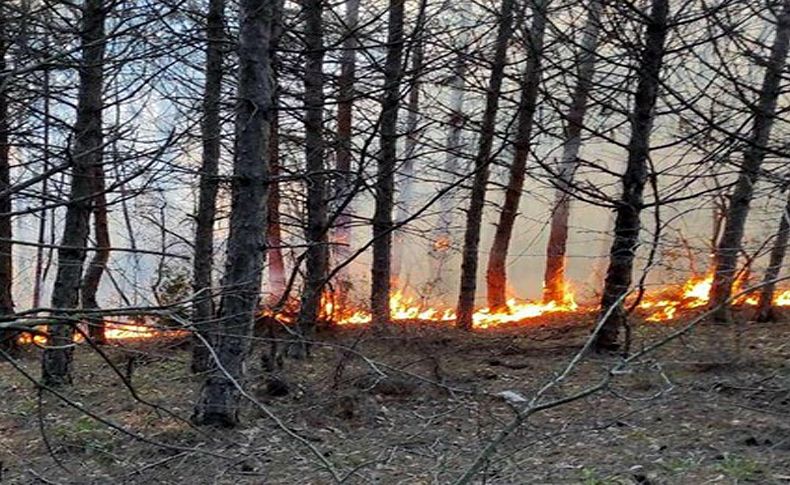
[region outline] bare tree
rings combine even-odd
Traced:
[[[596,53],[600,28],[600,18],[603,2],[595,0],[590,3],[588,15],[579,49],[577,79],[571,98],[570,106],[565,116],[566,121],[563,145],[557,176],[557,187],[554,204],[551,215],[550,233],[548,242],[543,295],[544,302],[561,302],[565,294],[565,275],[566,255],[571,199],[571,184],[578,166],[578,156],[581,145],[582,132],[595,70]]]
[[[325,148],[323,135],[324,101],[323,59],[324,54],[322,16],[323,8],[323,0],[305,0],[303,11],[305,22],[305,50],[304,94],[305,112],[304,120],[305,130],[305,150],[307,190],[307,223],[305,231],[305,238],[308,245],[306,257],[306,269],[297,324],[302,338],[289,347],[289,354],[293,357],[304,357],[307,350],[307,339],[312,333],[319,315],[323,288],[327,272],[328,260],[328,250],[326,237],[327,221],[326,181],[325,168]]]
[[[548,0],[535,0],[533,4],[533,17],[526,48],[528,56],[519,105],[514,157],[509,167],[509,178],[505,193],[505,197],[489,256],[486,275],[488,307],[497,310],[501,310],[507,307],[506,289],[507,285],[506,268],[507,256],[524,184],[526,164],[531,148],[533,121],[537,106],[538,93],[542,75],[543,48]]]
[[[202,161],[199,182],[199,190],[194,243],[193,270],[193,290],[196,296],[191,321],[202,338],[194,337],[191,367],[193,372],[203,372],[209,369],[211,358],[203,340],[212,342],[214,337],[211,331],[213,312],[213,300],[211,292],[214,255],[214,230],[218,184],[218,176],[221,142],[221,98],[225,28],[224,14],[225,4],[224,0],[210,0],[208,14],[206,18],[206,46],[205,81],[203,103],[203,117],[201,125]]]
[[[769,139],[775,116],[778,98],[781,92],[782,75],[790,45],[790,0],[785,0],[782,4],[782,10],[778,17],[775,36],[770,56],[767,62],[762,85],[755,110],[751,135],[745,151],[738,179],[729,201],[724,228],[715,253],[714,265],[715,269],[710,298],[710,306],[718,308],[714,315],[715,320],[727,321],[731,318],[729,301],[735,276],[738,256],[741,250],[744,230],[754,192],[754,187],[758,180],[761,166],[766,154]]]
[[[397,126],[400,101],[400,87],[403,74],[402,61],[403,54],[404,0],[390,0],[389,7],[387,45],[387,53],[384,70],[384,94],[381,105],[380,126],[380,149],[376,175],[375,192],[376,196],[373,222],[373,250],[371,300],[371,307],[374,323],[380,327],[390,321],[389,299],[391,286],[391,255],[393,220],[394,178],[397,162]]]
[[[80,36],[82,59],[79,69],[79,91],[75,124],[73,130],[71,189],[67,206],[63,235],[58,250],[57,274],[52,294],[52,307],[57,310],[74,310],[80,306],[80,287],[88,240],[95,170],[102,162],[102,135],[103,91],[106,5],[100,0],[85,0],[82,9]],[[42,359],[42,376],[45,383],[54,386],[71,384],[72,345],[73,327],[70,323],[62,322],[51,326],[49,340]]]
[[[617,348],[619,329],[626,324],[627,315],[623,306],[623,300],[631,285],[634,259],[639,243],[639,235],[641,227],[640,216],[643,206],[643,192],[648,176],[648,159],[650,151],[650,138],[655,114],[654,110],[659,90],[661,69],[665,52],[665,43],[668,31],[668,0],[653,0],[645,31],[644,45],[637,70],[638,82],[631,118],[631,132],[628,147],[628,158],[626,170],[622,177],[622,194],[616,206],[616,215],[614,235],[601,303],[602,323],[595,342],[595,349],[600,350]]]
[[[14,313],[14,305],[12,291],[13,273],[12,240],[12,194],[6,190],[10,187],[10,116],[8,86],[4,79],[0,77],[0,190],[8,194],[0,198],[0,314],[4,317]],[[7,19],[8,12],[0,4],[0,72],[6,72],[6,56],[10,46],[9,34],[10,30]],[[8,330],[2,330],[0,334],[0,349],[10,352],[16,345],[16,333]]]
[[[102,276],[105,272],[110,255],[110,248],[111,244],[109,231],[104,168],[100,165],[96,165],[93,169],[93,191],[95,195],[92,201],[93,207],[94,231],[96,247],[92,258],[85,271],[82,282],[81,291],[82,307],[86,309],[99,309],[97,294]],[[98,317],[89,321],[89,336],[97,343],[102,344],[106,342],[104,318]]]
[[[279,134],[280,116],[280,104],[281,90],[279,84],[280,56],[278,51],[283,31],[283,18],[284,0],[277,0],[276,9],[272,23],[272,35],[270,43],[272,71],[273,75],[273,100],[274,108],[269,145],[270,175],[273,180],[269,188],[269,194],[267,204],[268,217],[267,232],[267,255],[269,262],[268,268],[270,299],[270,304],[278,304],[286,291],[285,269],[280,208],[280,185],[276,179],[280,174],[280,138]]]
[[[499,101],[506,62],[508,45],[513,31],[514,0],[502,0],[498,28],[494,48],[494,56],[487,88],[485,109],[481,125],[478,149],[474,162],[474,175],[467,214],[463,248],[459,297],[457,308],[457,327],[470,330],[472,326],[477,281],[478,254],[482,219],[489,174]]]
[[[780,223],[776,234],[774,243],[769,256],[769,264],[763,279],[763,286],[761,290],[756,312],[756,320],[763,322],[769,321],[773,319],[773,304],[774,294],[776,287],[776,281],[780,274],[790,238],[790,189],[788,192],[786,204],[780,215]]]
[[[268,149],[272,111],[272,78],[270,55],[271,20],[276,0],[244,0],[240,2],[239,60],[234,167],[231,192],[232,200],[226,260],[218,317],[223,331],[216,341],[216,364],[205,380],[195,407],[193,419],[197,424],[216,424],[233,427],[238,423],[241,400],[241,382],[244,377],[244,366],[259,297],[265,253],[266,215],[266,202],[269,176]]]
[[[353,156],[352,147],[353,129],[353,109],[355,93],[356,51],[358,47],[357,32],[360,0],[346,0],[345,5],[345,37],[343,41],[343,52],[340,59],[340,74],[338,78],[338,93],[336,123],[336,145],[335,152],[337,176],[334,186],[334,201],[340,201],[348,195],[351,189],[351,172]],[[333,235],[335,261],[343,262],[351,256],[351,207],[347,206],[336,216]],[[342,306],[352,285],[347,268],[343,268],[338,274],[337,281],[338,302]]]
[[[401,182],[398,197],[398,206],[395,221],[399,228],[394,234],[392,258],[392,271],[391,280],[397,283],[406,283],[401,281],[402,258],[405,242],[403,224],[412,212],[414,185],[415,160],[418,144],[418,127],[420,120],[420,98],[422,86],[421,76],[423,76],[425,24],[427,1],[421,0],[410,51],[411,59],[410,69],[412,77],[409,90],[405,127],[406,135],[403,157],[403,164],[400,172]]]

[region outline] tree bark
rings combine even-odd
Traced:
[[[325,148],[323,135],[324,99],[323,59],[324,55],[322,18],[323,0],[304,0],[305,32],[305,54],[304,92],[305,114],[304,118],[305,132],[305,156],[307,167],[307,222],[305,237],[308,247],[306,257],[306,270],[297,324],[301,339],[289,348],[292,357],[304,357],[307,351],[308,341],[313,333],[320,311],[322,291],[327,273],[328,259],[328,250],[326,234],[327,220],[325,161]]]
[[[374,325],[380,328],[390,322],[389,300],[391,287],[391,254],[393,221],[394,175],[397,163],[397,128],[402,72],[404,8],[404,0],[390,0],[389,7],[387,49],[384,73],[384,93],[382,102],[380,142],[380,150],[375,183],[375,210],[373,220],[373,250],[371,300],[372,317]]]
[[[776,281],[779,276],[790,238],[790,192],[789,190],[785,207],[780,216],[780,221],[775,241],[770,253],[768,267],[765,273],[758,303],[755,319],[760,322],[765,322],[773,320],[773,301],[776,285]]]
[[[779,16],[774,41],[766,68],[754,119],[749,144],[744,153],[744,157],[737,182],[731,196],[723,232],[718,244],[714,260],[715,271],[710,296],[710,307],[715,309],[714,318],[719,321],[730,321],[730,299],[735,276],[738,256],[741,249],[744,230],[754,192],[754,187],[758,180],[761,165],[764,159],[777,107],[777,100],[781,91],[781,80],[790,44],[790,1],[784,0],[782,12]]]
[[[459,298],[457,308],[457,327],[464,329],[472,328],[477,279],[478,253],[482,218],[489,175],[489,167],[492,160],[491,155],[496,125],[496,118],[506,62],[507,48],[513,32],[513,18],[514,0],[502,0],[499,24],[495,44],[495,51],[486,96],[486,104],[481,126],[478,150],[474,162],[474,175],[466,221],[462,259]]]
[[[14,313],[14,305],[12,291],[13,277],[12,232],[12,195],[8,194],[0,199],[0,321],[5,320]],[[6,83],[6,87],[0,88],[0,190],[4,191],[10,187],[10,113],[8,89]],[[7,37],[9,30],[5,9],[0,7],[0,72],[4,72],[7,68],[5,58],[11,43]],[[17,342],[17,332],[3,329],[0,333],[0,350],[7,352],[16,350]]]
[[[105,49],[104,28],[106,13],[102,0],[84,0],[80,30],[82,59],[79,69],[79,90],[71,156],[72,162],[71,187],[65,218],[63,235],[58,252],[57,272],[52,294],[52,307],[57,310],[76,310],[79,306],[79,293],[88,240],[94,170],[101,165],[102,157],[103,66]],[[57,386],[71,383],[73,323],[62,321],[50,326],[48,346],[43,353],[42,364],[42,379],[46,385]]]
[[[417,145],[417,130],[420,119],[419,112],[424,59],[424,29],[427,0],[422,0],[417,20],[411,53],[412,57],[411,67],[412,79],[407,105],[406,127],[406,135],[404,151],[404,160],[400,172],[401,179],[397,213],[395,220],[397,225],[401,225],[411,214],[413,193],[415,164],[414,164]],[[395,232],[392,251],[392,272],[391,279],[394,284],[407,283],[408,277],[401,283],[402,256],[405,242],[404,227],[400,226]]]
[[[213,318],[212,276],[214,259],[214,229],[218,188],[218,172],[221,144],[221,95],[223,71],[223,57],[225,38],[225,0],[210,0],[206,28],[207,43],[206,48],[205,81],[203,97],[203,118],[201,126],[202,152],[202,161],[200,175],[193,264],[193,289],[195,298],[192,315],[192,323],[200,336],[193,337],[193,343],[191,368],[193,372],[206,372],[211,366],[210,352],[202,341],[213,342],[215,332]]]
[[[338,79],[338,97],[336,129],[337,137],[335,152],[337,176],[335,183],[333,198],[338,206],[349,196],[352,189],[352,136],[353,110],[355,93],[356,51],[359,46],[357,35],[359,8],[360,0],[346,0],[346,7],[344,48],[340,61],[340,75]],[[341,263],[351,258],[351,217],[353,209],[349,203],[336,217],[333,237],[335,262]],[[337,302],[342,309],[352,285],[348,267],[344,267],[337,273]]]
[[[547,258],[544,279],[543,301],[561,303],[565,296],[565,277],[566,255],[571,198],[569,193],[578,164],[578,156],[581,145],[581,136],[595,69],[596,52],[600,27],[601,2],[596,0],[591,3],[580,47],[581,51],[579,55],[577,80],[566,117],[566,125],[560,162],[555,200],[550,225],[550,232],[547,248]]]
[[[488,307],[497,310],[504,310],[507,306],[506,290],[507,286],[506,269],[507,255],[515,221],[517,215],[525,178],[526,163],[531,149],[531,141],[534,116],[537,106],[538,92],[541,80],[541,69],[548,0],[536,0],[533,6],[533,18],[527,43],[528,57],[519,105],[514,157],[509,169],[509,180],[506,188],[504,201],[497,226],[491,250],[489,254],[488,266],[486,274]]]
[[[211,369],[202,387],[194,411],[193,420],[199,424],[215,424],[231,427],[238,424],[242,397],[238,387],[242,385],[245,375],[245,362],[260,292],[265,251],[266,217],[269,165],[267,156],[272,112],[272,79],[269,42],[275,0],[241,0],[240,5],[238,95],[236,114],[235,154],[231,193],[232,198],[225,268],[218,317],[222,332],[216,342],[217,366]]]
[[[282,245],[283,245],[280,212],[280,197],[279,182],[273,181],[270,185],[267,205],[268,219],[267,229],[269,292],[269,303],[273,305],[277,304],[283,296],[286,289],[285,266]],[[280,173],[279,126],[279,114],[280,98],[279,75],[280,66],[278,50],[283,28],[283,0],[278,0],[272,23],[272,35],[270,43],[272,69],[273,75],[273,102],[274,108],[270,130],[269,151],[269,158],[271,178],[276,179]]]
[[[98,309],[97,294],[102,276],[106,270],[110,255],[110,249],[111,244],[108,225],[107,202],[106,202],[104,169],[100,164],[93,168],[93,205],[94,231],[96,243],[96,249],[83,277],[81,291],[82,307],[86,309]],[[102,344],[106,343],[105,328],[103,317],[89,319],[88,333],[95,343]]]
[[[648,177],[648,161],[654,113],[660,82],[659,78],[665,50],[664,46],[668,30],[668,0],[652,0],[652,7],[646,28],[644,46],[639,62],[638,72],[638,84],[631,117],[631,133],[628,148],[628,158],[626,170],[622,178],[622,193],[616,207],[614,235],[601,303],[601,319],[612,306],[614,308],[605,319],[594,343],[595,350],[617,349],[619,329],[626,323],[626,315],[622,301],[629,290],[632,281],[633,263],[638,245],[641,226],[640,217],[643,206],[643,190]]]

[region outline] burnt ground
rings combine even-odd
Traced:
[[[3,483],[312,484],[333,482],[315,451],[350,483],[412,484],[453,483],[489,442],[515,418],[512,407],[496,393],[509,390],[529,398],[566,366],[588,335],[591,317],[565,314],[541,325],[470,334],[443,327],[402,325],[379,337],[359,328],[322,332],[309,360],[284,363],[289,393],[283,397],[261,368],[258,352],[252,361],[247,389],[256,402],[245,407],[242,427],[232,430],[191,427],[189,417],[201,378],[188,374],[188,347],[177,341],[143,342],[105,348],[108,358],[122,374],[128,374],[140,400],[136,400],[107,363],[83,344],[76,353],[75,384],[62,397],[137,436],[133,437],[90,417],[49,393],[38,394],[34,385],[8,363],[0,363],[0,457]],[[625,484],[790,483],[790,314],[786,313],[777,324],[744,323],[730,326],[704,325],[629,366],[601,391],[533,415],[497,446],[474,483],[507,484],[542,483]],[[619,359],[617,355],[588,355],[563,383],[545,393],[544,402],[569,397],[601,380]],[[633,332],[633,351],[662,338],[683,323],[637,325]],[[30,347],[18,361],[25,370],[38,377],[39,350]],[[265,410],[290,429],[287,434]]]

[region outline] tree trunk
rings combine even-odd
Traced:
[[[240,4],[238,93],[237,98],[234,169],[231,193],[232,198],[225,268],[218,317],[222,332],[216,340],[217,367],[211,370],[201,390],[192,419],[199,424],[216,424],[229,427],[238,424],[241,404],[241,394],[237,386],[243,386],[245,362],[260,292],[265,251],[266,217],[266,201],[268,189],[268,148],[272,110],[272,77],[269,46],[274,0],[242,0]]]
[[[66,210],[63,235],[58,252],[57,272],[52,294],[52,307],[57,310],[76,310],[79,306],[79,294],[89,232],[94,169],[101,165],[102,155],[103,66],[105,49],[104,30],[106,11],[102,0],[84,0],[80,30],[82,60],[79,70],[79,91],[71,156],[72,162],[71,189]],[[42,377],[45,385],[56,386],[71,383],[73,323],[63,321],[50,326],[48,348],[44,351],[42,361]]]
[[[665,50],[664,46],[667,35],[668,0],[653,0],[650,15],[646,28],[644,47],[639,61],[638,74],[638,84],[631,117],[631,134],[628,146],[628,158],[626,170],[622,178],[623,192],[617,204],[614,237],[610,252],[610,259],[604,286],[601,304],[601,318],[613,307],[603,324],[594,344],[597,350],[614,349],[618,347],[619,328],[625,324],[626,315],[622,301],[629,290],[632,281],[633,263],[639,240],[640,216],[643,205],[643,189],[648,177],[648,160],[650,148],[650,138],[654,117],[654,111],[660,83],[659,78]]]
[[[323,0],[304,0],[305,30],[305,53],[304,93],[305,113],[304,119],[305,131],[305,156],[307,167],[307,224],[305,236],[308,247],[306,257],[306,272],[297,324],[301,339],[291,346],[290,353],[293,357],[304,357],[320,311],[322,291],[327,273],[328,255],[326,235],[327,221],[325,159],[325,150],[323,134],[324,98],[323,61],[324,53],[322,20]]]
[[[285,267],[282,245],[282,237],[280,211],[280,197],[279,184],[276,180],[270,184],[267,206],[268,217],[267,232],[267,238],[269,265],[268,269],[269,283],[269,303],[273,305],[277,304],[283,296],[286,288]],[[273,76],[273,104],[274,108],[270,130],[269,151],[270,174],[273,180],[280,175],[279,125],[280,88],[279,83],[279,56],[277,52],[283,29],[283,0],[277,0],[276,9],[272,22],[271,47],[271,60]]]
[[[449,101],[448,130],[445,145],[446,152],[443,170],[444,176],[451,179],[457,177],[460,167],[461,152],[463,148],[462,141],[462,135],[466,116],[464,112],[465,82],[467,67],[467,51],[468,35],[467,31],[462,31],[456,40],[455,47],[456,53],[449,85]],[[433,246],[431,250],[432,262],[434,266],[433,272],[435,284],[444,280],[444,270],[453,241],[452,227],[455,221],[454,205],[455,199],[449,194],[445,194],[439,201],[438,223],[433,235]],[[456,14],[462,15],[463,11]]]
[[[506,62],[507,47],[513,32],[513,18],[514,0],[502,0],[500,17],[496,40],[494,57],[486,95],[486,104],[481,126],[478,150],[474,162],[474,175],[466,219],[462,260],[459,297],[457,309],[457,327],[464,329],[472,328],[477,279],[478,253],[482,218],[489,175],[492,147],[495,134],[497,111]]]
[[[507,185],[503,204],[489,257],[486,278],[488,307],[497,310],[507,309],[506,284],[506,266],[508,250],[524,184],[526,164],[531,148],[532,127],[537,106],[537,99],[541,78],[541,67],[548,0],[537,0],[533,5],[533,18],[527,43],[528,57],[525,76],[522,85],[521,97],[518,109],[518,124],[515,142],[514,158],[509,168],[509,180]]]
[[[404,161],[400,171],[401,179],[396,224],[400,225],[411,215],[414,179],[414,161],[417,145],[417,130],[420,119],[419,113],[420,105],[421,77],[423,73],[424,53],[424,30],[426,6],[427,0],[422,0],[420,4],[420,9],[416,23],[414,43],[411,52],[412,58],[411,67],[412,79],[407,106],[406,129],[406,136],[404,154]],[[405,241],[404,227],[400,227],[395,231],[392,252],[392,270],[391,281],[396,284],[404,284],[408,281],[408,277],[401,282],[402,257]]]
[[[562,303],[565,296],[565,274],[567,241],[571,199],[569,193],[578,164],[578,156],[581,145],[581,138],[586,110],[593,79],[600,26],[601,2],[597,0],[591,3],[581,43],[578,64],[577,82],[572,95],[571,104],[567,113],[565,133],[560,162],[555,200],[551,219],[549,240],[547,246],[547,258],[544,279],[543,301]]]
[[[0,242],[0,321],[5,320],[14,313],[14,307],[12,291],[13,274],[12,237],[12,197],[9,193],[6,197],[0,197]],[[9,120],[10,112],[7,84],[0,89],[0,190],[4,191],[10,187],[10,124]],[[6,66],[5,58],[10,43],[7,38],[9,27],[7,23],[5,9],[0,8],[0,72],[5,72]],[[7,352],[15,350],[17,343],[17,332],[2,329],[0,333],[0,350]]]
[[[773,301],[776,281],[779,276],[790,238],[790,191],[787,197],[786,205],[780,216],[780,222],[775,241],[769,256],[769,265],[764,276],[763,282],[763,286],[760,293],[755,319],[760,322],[764,322],[773,320]]]
[[[94,229],[96,244],[94,255],[87,268],[83,277],[81,290],[82,308],[89,309],[98,309],[97,294],[101,279],[109,260],[111,243],[109,234],[107,208],[105,189],[105,178],[104,169],[100,164],[93,168],[93,184],[92,191],[95,195],[93,199],[93,207]],[[105,328],[103,317],[89,319],[88,333],[95,343],[102,344],[106,343]]]
[[[345,37],[343,44],[343,51],[340,61],[340,75],[338,79],[337,132],[337,142],[335,150],[337,177],[333,197],[337,205],[341,205],[343,200],[349,197],[352,187],[352,131],[356,61],[356,50],[359,46],[357,39],[359,0],[346,0]],[[351,220],[352,208],[349,203],[336,217],[333,238],[334,258],[337,263],[341,263],[351,258]],[[342,309],[352,285],[347,265],[337,273],[337,302]]]
[[[372,317],[375,326],[381,327],[390,321],[389,299],[391,286],[391,256],[393,217],[394,174],[397,163],[397,128],[402,70],[404,9],[404,0],[390,0],[389,9],[387,49],[384,77],[384,93],[382,102],[380,142],[380,150],[375,183],[375,210],[373,220],[373,250],[371,300]]]
[[[745,151],[740,173],[730,200],[723,232],[716,251],[714,262],[715,271],[710,296],[710,307],[715,309],[714,318],[720,321],[730,321],[730,299],[745,226],[752,198],[766,150],[777,107],[777,100],[781,91],[780,84],[790,44],[790,1],[785,0],[778,21],[775,38],[766,68],[755,115],[749,144]]]
[[[214,257],[214,229],[218,188],[218,172],[221,144],[221,94],[223,71],[223,55],[225,39],[224,20],[225,0],[210,0],[206,28],[207,44],[206,48],[205,81],[203,97],[203,118],[201,126],[202,152],[202,161],[199,184],[199,193],[194,250],[193,269],[193,289],[195,298],[192,315],[192,323],[200,336],[193,337],[193,344],[191,368],[193,372],[203,372],[212,367],[210,353],[203,340],[212,343],[214,339],[212,284],[212,277]]]

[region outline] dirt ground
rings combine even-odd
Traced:
[[[591,316],[567,315],[517,328],[468,334],[445,327],[404,324],[379,337],[364,329],[322,331],[308,361],[286,361],[283,374],[289,388],[286,396],[260,365],[259,350],[251,360],[242,428],[231,430],[193,427],[188,420],[201,379],[188,373],[188,347],[181,341],[142,342],[104,348],[107,358],[122,375],[131,375],[133,394],[105,360],[83,344],[75,355],[75,385],[59,396],[38,392],[33,383],[9,363],[0,363],[0,483],[313,484],[333,483],[331,469],[348,483],[412,484],[453,483],[515,416],[512,406],[498,394],[507,390],[527,399],[559,375],[583,344],[590,330]],[[790,314],[785,313],[776,324],[702,325],[687,335],[629,365],[600,391],[532,415],[500,442],[473,483],[506,484],[617,484],[790,483]],[[601,381],[621,357],[590,354],[558,385],[545,392],[540,403],[567,398]],[[632,350],[638,350],[677,329],[684,323],[635,325]],[[39,350],[32,347],[17,362],[34,379],[39,375]]]

